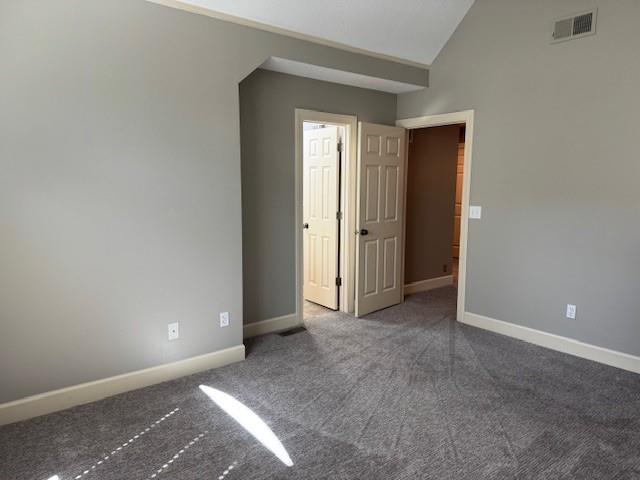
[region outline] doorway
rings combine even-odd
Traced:
[[[338,185],[340,209],[336,211],[337,232],[336,303],[331,305],[343,312],[363,315],[402,302],[404,297],[406,201],[405,189],[407,180],[406,173],[408,130],[446,125],[464,125],[464,152],[462,182],[460,197],[460,239],[456,246],[459,253],[457,304],[457,319],[461,322],[464,312],[469,196],[474,111],[468,111],[398,120],[395,127],[358,122],[357,117],[296,109],[295,135],[296,163],[296,240],[296,315],[301,323],[304,318],[304,238],[307,230],[304,226],[304,167],[303,154],[305,123],[324,125],[326,129],[332,126],[343,127],[343,144],[340,159],[340,180]],[[449,251],[452,256],[454,246],[452,241],[449,245]],[[306,130],[321,130],[316,127],[310,127]],[[325,285],[332,276],[327,275]]]
[[[339,289],[341,282],[340,262],[341,238],[345,233],[341,231],[340,224],[342,212],[342,189],[341,172],[342,148],[345,136],[343,126],[309,122],[303,122],[303,259],[303,296],[304,300],[303,317],[305,319],[338,310],[340,303]]]
[[[296,224],[300,226],[296,231],[296,299],[298,316],[300,320],[337,310],[347,313],[354,313],[353,303],[355,258],[352,252],[355,236],[355,193],[354,183],[356,163],[356,144],[357,120],[355,116],[341,115],[300,109],[296,109]]]
[[[465,126],[457,124],[409,130],[407,173],[407,189],[405,241],[405,296],[447,286],[455,286],[458,269],[460,224],[461,216],[461,190],[463,177],[464,139],[460,138]]]
[[[456,202],[454,212],[459,215],[454,218],[454,229],[453,242],[450,247],[452,261],[451,270],[451,281],[457,283],[457,311],[456,315],[457,321],[463,322],[465,310],[465,300],[467,261],[468,226],[469,212],[469,198],[471,178],[472,151],[474,120],[474,110],[465,111],[398,120],[396,124],[410,131],[420,129],[444,126],[456,126],[459,135],[456,148],[457,152],[456,158],[455,175],[456,180],[455,195]],[[405,287],[405,293],[410,293]],[[459,234],[455,231],[457,226]],[[457,166],[460,161],[461,167]]]
[[[304,155],[305,131],[324,130],[312,127],[305,128],[305,123],[325,125],[325,130],[331,126],[343,127],[342,150],[340,156],[340,210],[335,213],[338,219],[338,264],[336,282],[338,299],[337,306],[340,311],[361,316],[402,302],[402,292],[405,162],[405,129],[394,126],[357,122],[357,117],[296,109],[296,223],[300,226],[296,230],[296,292],[297,302],[296,315],[301,323],[304,319],[304,300],[305,268],[304,239],[308,234],[304,214]],[[309,259],[314,256],[309,248]],[[327,275],[325,280],[329,281],[332,275]]]

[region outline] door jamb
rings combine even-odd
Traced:
[[[456,319],[459,323],[463,320],[465,308],[465,296],[466,284],[468,232],[471,174],[474,121],[474,110],[466,110],[457,112],[424,116],[397,120],[395,124],[408,130],[457,124],[465,124],[465,139],[462,201],[460,243],[457,305]],[[408,147],[405,154],[408,159]],[[404,257],[404,244],[403,246],[403,259]],[[405,191],[405,203],[406,201],[406,189]],[[407,173],[405,169],[405,180]]]
[[[295,108],[295,217],[296,315],[301,324],[303,320],[303,279],[302,210],[303,194],[302,190],[303,180],[302,176],[303,168],[303,122],[319,123],[344,127],[345,135],[343,153],[345,157],[341,188],[344,193],[343,216],[340,227],[341,232],[340,273],[343,280],[339,290],[339,311],[347,313],[353,313],[355,309],[355,249],[356,191],[357,116],[343,115]]]

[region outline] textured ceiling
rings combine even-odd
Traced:
[[[216,12],[315,37],[378,53],[425,64],[431,64],[475,0],[263,0],[182,0],[182,3],[203,7]]]

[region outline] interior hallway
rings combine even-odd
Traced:
[[[247,361],[120,395],[84,406],[0,428],[0,465],[3,479],[47,479],[57,474],[61,480],[134,479],[225,480],[350,478],[373,479],[484,479],[637,478],[640,474],[640,376],[455,323],[455,290],[450,287],[410,296],[404,304],[358,319],[337,312],[306,321],[307,331],[288,336],[271,334],[249,341]],[[287,467],[199,391],[201,383],[231,394],[263,418],[285,447],[295,465]]]

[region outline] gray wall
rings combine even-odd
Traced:
[[[5,0],[0,3],[0,309],[0,402],[238,345],[242,342],[242,292],[240,160],[238,82],[271,55],[403,81],[427,81],[424,70],[300,41],[137,0]],[[167,322],[180,321],[181,339],[167,343]],[[220,330],[217,317],[219,311],[231,312],[231,326]]]
[[[396,95],[319,81],[262,70],[257,70],[240,84],[242,175],[243,276],[245,324],[295,313],[295,247],[294,148],[295,108],[301,108],[343,114],[358,115],[358,120],[393,125],[395,121],[396,107]]]
[[[466,311],[561,335],[640,356],[640,162],[638,158],[640,57],[638,53],[640,4],[637,0],[600,1],[582,0],[477,0],[448,44],[432,66],[429,91],[399,96],[398,118],[475,108],[476,114],[470,203],[483,206],[483,219],[470,222]],[[550,46],[549,31],[554,18],[593,7],[599,7],[597,35]],[[578,320],[564,319],[566,303],[578,304]]]
[[[413,130],[408,152],[405,256],[405,284],[408,284],[451,274],[453,236],[454,232],[455,196],[458,144],[460,127],[455,125]]]

